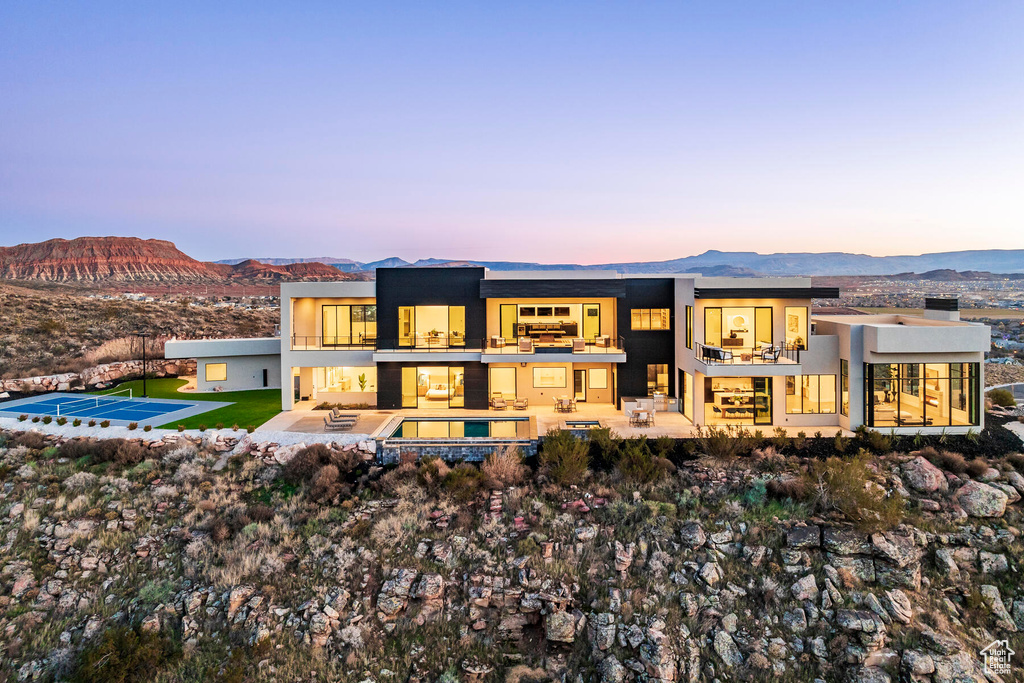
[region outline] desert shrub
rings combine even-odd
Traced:
[[[761,479],[756,479],[751,483],[751,487],[744,492],[742,496],[742,500],[745,506],[749,508],[756,508],[764,505],[768,497],[767,489],[767,485],[765,481]]]
[[[340,474],[338,469],[335,465],[329,464],[321,467],[318,471],[313,480],[310,490],[310,496],[316,501],[322,503],[327,503],[334,499],[341,491],[343,486],[340,480]]]
[[[330,450],[325,444],[314,444],[297,452],[293,458],[283,467],[282,477],[287,483],[298,484],[311,482],[321,467],[331,463]]]
[[[752,435],[745,428],[728,425],[724,427],[706,426],[698,426],[696,437],[699,451],[709,458],[722,462],[728,462],[738,457],[749,454],[755,445]]]
[[[56,422],[59,426],[63,426],[67,424],[67,419],[64,417],[61,417],[57,418]]]
[[[601,428],[588,431],[590,466],[601,471],[611,470],[616,464],[620,457],[620,450],[622,439],[612,432],[610,428]]]
[[[856,433],[858,439],[864,447],[877,454],[886,453],[891,451],[893,446],[891,437],[862,425],[857,428]]]
[[[1003,407],[1012,408],[1016,405],[1012,392],[1006,389],[1001,388],[999,389],[994,389],[988,392],[987,396],[992,402],[995,405]]]
[[[1007,456],[1006,460],[1008,464],[1019,472],[1024,473],[1024,454],[1018,453],[1012,453]]]
[[[768,480],[765,484],[765,490],[768,497],[773,500],[782,501],[790,500],[795,502],[799,502],[807,500],[809,496],[809,491],[806,479],[801,477],[794,477],[790,478],[774,479]]]
[[[417,479],[420,484],[431,490],[435,490],[450,471],[449,467],[440,457],[434,456],[430,456],[422,459],[417,470]]]
[[[81,492],[94,486],[99,478],[95,475],[88,472],[78,472],[66,478],[63,483],[64,487],[69,491],[77,493]]]
[[[38,432],[32,431],[16,434],[13,440],[15,445],[24,447],[33,450],[43,450],[46,446],[46,439],[44,435]]]
[[[218,430],[223,430],[224,428],[224,424],[222,423],[218,423],[215,425],[215,429]]]
[[[17,417],[18,421],[23,422],[29,419],[27,414],[22,414]]]
[[[984,459],[979,457],[980,458],[975,458],[968,462],[966,466],[966,472],[973,478],[981,477],[990,467],[989,463]]]
[[[274,508],[268,505],[260,503],[248,506],[248,515],[252,521],[257,523],[268,522],[274,518],[275,512]]]
[[[100,422],[100,427],[103,428],[108,428],[111,424],[109,420],[104,420]]]
[[[115,439],[102,439],[94,442],[93,455],[94,462],[99,463],[111,462],[121,466],[132,466],[142,462],[150,450],[140,444],[116,437]]]
[[[39,423],[40,421],[40,417],[38,416],[34,416],[31,418],[31,422],[35,423]]]
[[[96,420],[92,419],[90,419],[88,423],[88,426],[91,427],[95,427],[97,424]]]
[[[82,420],[78,418],[75,418],[72,423],[73,427],[78,427],[82,425]]]
[[[48,425],[53,421],[53,417],[48,415],[42,418],[42,423]]]
[[[786,448],[789,442],[789,438],[786,429],[780,426],[774,428],[773,435],[770,439],[771,443],[776,449],[781,450]]]
[[[675,451],[677,443],[675,438],[667,436],[659,436],[651,442],[652,453],[657,457],[666,458],[671,458]]]
[[[952,472],[956,474],[961,474],[967,471],[967,463],[963,456],[957,453],[946,451],[938,451],[932,447],[926,447],[913,454],[923,456],[938,468]]]
[[[186,428],[184,424],[180,424],[178,425],[177,426],[177,431],[180,432],[184,432]]]
[[[197,429],[201,432],[205,432],[207,430],[207,426],[205,424],[199,423],[201,424],[197,425]]]
[[[446,474],[441,483],[443,490],[459,502],[467,502],[472,499],[482,490],[486,488],[487,478],[483,472],[473,465],[466,463],[460,463]]]
[[[529,471],[525,464],[518,448],[508,446],[500,448],[487,456],[481,466],[481,470],[488,479],[496,483],[499,488],[521,484],[526,478]]]
[[[107,630],[99,641],[86,647],[81,653],[72,673],[68,679],[71,683],[142,683],[153,680],[154,675],[162,671],[180,655],[180,650],[174,639],[158,633],[137,631],[127,627],[119,626]]]
[[[645,437],[641,436],[640,438],[625,440],[622,445],[620,458],[616,466],[620,474],[628,481],[641,484],[647,484],[661,479],[672,465],[666,458],[654,456]]]
[[[851,459],[835,457],[811,463],[807,475],[815,509],[820,512],[838,512],[851,521],[861,531],[871,533],[891,529],[902,520],[905,508],[905,499],[894,491],[887,491],[873,481],[874,474],[869,467],[871,456],[863,450]]]
[[[246,429],[247,433],[251,434],[255,432],[256,427],[253,425],[249,425]]]
[[[173,481],[178,484],[183,484],[190,485],[195,484],[202,480],[204,475],[204,471],[201,465],[194,463],[182,463],[177,469],[173,476]]]
[[[583,478],[589,465],[589,444],[568,431],[552,429],[545,436],[540,448],[539,459],[541,464],[549,475],[559,484],[565,485],[578,484]]]
[[[130,422],[127,427],[129,430],[133,431],[137,429],[138,427],[138,423],[136,422]]]

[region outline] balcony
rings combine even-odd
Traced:
[[[764,376],[792,375],[801,374],[800,348],[794,345],[778,344],[772,346],[752,347],[731,347],[725,348],[696,343],[695,352],[697,359],[705,368],[703,372],[708,376],[745,376],[753,374]]]
[[[538,338],[521,337],[515,341],[506,341],[502,336],[493,336],[482,341],[482,363],[526,361],[537,362],[626,362],[626,355],[623,338],[604,335],[591,339],[555,337],[542,335]]]
[[[374,350],[377,340],[375,336],[360,335],[356,337],[292,335],[290,349],[296,351],[325,350]]]
[[[439,362],[443,361],[479,361],[483,345],[482,340],[470,339],[460,336],[442,336],[419,336],[415,338],[387,339],[378,338],[373,355],[374,362],[395,362],[435,360]]]

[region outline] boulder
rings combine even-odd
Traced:
[[[791,590],[794,599],[801,601],[807,600],[814,601],[818,598],[819,592],[814,575],[808,574],[797,581],[792,585]]]
[[[918,456],[902,465],[901,469],[904,481],[912,488],[920,492],[929,493],[941,490],[946,490],[948,484],[942,471],[922,456]]]
[[[743,665],[743,658],[735,642],[730,634],[724,630],[718,630],[715,634],[713,642],[714,649],[721,659],[726,668],[733,668]]]
[[[957,491],[954,498],[968,515],[978,517],[1000,517],[1004,514],[1008,498],[1005,492],[982,482],[970,481]]]
[[[575,641],[576,621],[575,617],[571,613],[564,611],[555,611],[548,614],[545,621],[545,632],[547,640],[555,642],[573,643]]]
[[[820,527],[815,525],[793,527],[787,531],[787,546],[793,548],[798,548],[803,549],[820,547],[821,541],[821,534]]]
[[[701,525],[697,522],[692,521],[683,525],[680,531],[681,539],[683,544],[692,549],[703,546],[707,542],[707,537]]]

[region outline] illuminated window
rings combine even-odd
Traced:
[[[666,330],[670,329],[670,309],[664,308],[662,309],[631,309],[631,328],[634,330]]]
[[[535,367],[533,370],[533,386],[536,388],[565,388],[567,385],[566,367]]]
[[[210,382],[226,381],[227,369],[226,363],[207,363],[205,366],[205,381]]]
[[[836,398],[836,377],[831,375],[786,376],[786,414],[834,414]]]
[[[603,368],[594,368],[589,371],[589,388],[594,389],[608,389],[608,370]]]
[[[649,364],[647,367],[647,375],[648,395],[652,396],[656,394],[668,394],[668,364]]]

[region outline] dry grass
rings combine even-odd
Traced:
[[[518,448],[507,446],[499,449],[487,456],[481,467],[482,472],[493,482],[497,483],[500,488],[518,485],[525,481],[529,473]]]

